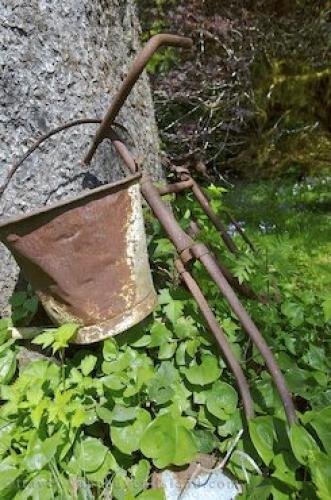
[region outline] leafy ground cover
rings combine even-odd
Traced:
[[[11,321],[29,322],[37,304],[30,291],[13,297],[13,320],[0,322],[0,499],[68,498],[163,499],[162,489],[148,489],[152,470],[174,466],[181,467],[191,462],[199,452],[223,457],[240,430],[244,431],[225,469],[244,485],[243,498],[280,500],[289,498],[328,499],[331,491],[331,397],[329,352],[331,305],[326,286],[331,282],[327,258],[329,252],[326,179],[309,179],[298,183],[280,181],[238,186],[225,194],[221,188],[208,188],[214,207],[220,214],[225,203],[232,209],[259,251],[255,255],[243,245],[240,259],[230,258],[220,243],[218,235],[189,195],[177,199],[174,209],[184,228],[194,217],[201,228],[199,238],[210,246],[218,257],[231,268],[240,281],[248,281],[256,291],[268,293],[274,299],[268,306],[246,300],[246,306],[272,348],[294,397],[300,423],[288,430],[282,406],[261,358],[246,337],[218,291],[197,263],[193,270],[242,364],[250,382],[257,416],[250,422],[245,421],[233,378],[220,357],[193,300],[181,285],[173,266],[174,250],[155,220],[146,213],[151,259],[155,284],[159,294],[159,305],[153,316],[124,334],[89,348],[67,347],[76,332],[76,325],[67,325],[35,337],[34,344],[42,347],[53,358],[36,360],[23,367],[18,367],[21,345],[10,338]],[[235,234],[236,241],[241,245],[241,239]]]

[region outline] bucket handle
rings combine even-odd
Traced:
[[[150,38],[146,44],[136,57],[127,75],[117,93],[113,99],[110,106],[99,127],[94,137],[93,142],[87,154],[84,159],[84,164],[89,164],[93,157],[99,144],[106,138],[109,130],[131,91],[148,62],[156,51],[163,46],[174,46],[186,48],[191,48],[193,45],[193,40],[187,37],[169,34],[159,34]]]
[[[0,199],[4,192],[7,188],[12,178],[15,174],[18,169],[27,158],[47,140],[53,136],[63,131],[76,126],[84,124],[100,124],[103,120],[100,118],[81,118],[63,124],[51,130],[45,134],[39,137],[36,141],[24,154],[21,158],[14,163],[7,174],[3,183],[0,187]],[[115,121],[114,126],[120,128],[129,134],[128,130],[122,125],[116,122]]]

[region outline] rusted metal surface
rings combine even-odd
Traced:
[[[243,371],[236,357],[232,351],[231,346],[208,304],[197,283],[191,275],[185,268],[183,264],[180,260],[176,260],[176,267],[183,281],[199,306],[200,310],[208,325],[215,339],[216,343],[222,354],[228,366],[234,374],[243,403],[245,414],[248,419],[253,418],[254,416],[253,402],[250,392],[248,383]]]
[[[110,126],[112,125],[121,108],[125,102],[134,85],[152,56],[161,46],[174,46],[186,48],[190,48],[194,45],[192,39],[186,37],[169,34],[159,34],[152,37],[138,54],[135,59],[130,69],[119,90],[115,96],[96,134],[91,147],[83,161],[88,164],[91,160],[98,146],[106,136]]]
[[[77,322],[82,326],[75,341],[79,343],[91,343],[122,332],[146,317],[153,309],[156,303],[156,297],[152,282],[147,254],[146,241],[138,180],[141,175],[137,174],[122,181],[89,191],[71,200],[48,207],[23,217],[2,222],[0,226],[0,238],[10,250],[43,304],[46,311],[55,324],[62,324],[69,321]]]
[[[284,378],[278,366],[271,350],[264,339],[262,335],[241,303],[213,257],[206,246],[200,243],[196,243],[179,225],[173,215],[162,201],[161,195],[150,179],[149,175],[145,173],[140,181],[142,194],[149,205],[160,222],[168,236],[175,246],[179,254],[180,258],[189,253],[202,263],[211,278],[216,284],[232,310],[235,314],[240,322],[244,330],[258,349],[264,359],[269,372],[282,401],[289,425],[297,421],[294,404]],[[126,164],[129,169],[133,172],[135,168],[136,164],[132,156],[116,133],[112,131],[109,136],[112,140],[115,148]],[[247,390],[241,384],[241,391]],[[216,331],[211,330],[214,336]]]

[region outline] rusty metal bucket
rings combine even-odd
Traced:
[[[74,341],[79,344],[92,343],[123,332],[149,315],[156,305],[156,296],[152,281],[147,252],[139,183],[140,174],[135,174],[120,181],[87,191],[76,197],[38,210],[23,216],[0,221],[0,239],[8,247],[24,274],[35,290],[46,311],[54,323],[58,325],[68,322],[75,322],[82,325]]]

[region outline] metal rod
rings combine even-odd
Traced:
[[[208,326],[214,337],[219,349],[223,355],[227,364],[235,377],[237,384],[243,403],[245,414],[248,419],[253,418],[254,414],[253,403],[248,383],[243,371],[237,359],[232,351],[231,347],[222,329],[216,319],[198,285],[192,276],[185,268],[183,264],[180,260],[176,260],[175,264],[180,276],[197,303],[202,314],[205,319]]]
[[[231,253],[236,254],[238,253],[238,249],[236,245],[227,232],[226,228],[223,224],[219,218],[212,209],[210,205],[208,200],[202,191],[199,185],[192,179],[193,183],[192,186],[192,190],[196,199],[204,211],[208,216],[216,228],[219,232],[226,246]]]
[[[209,253],[207,247],[201,244],[199,250],[196,245],[191,248],[191,252],[201,261],[210,276],[215,282],[239,320],[243,328],[247,333],[260,352],[264,359],[267,367],[273,379],[282,400],[289,423],[291,424],[297,421],[294,405],[290,394],[287,388],[285,380],[275,360],[272,352],[260,332],[239,300],[215,261]],[[200,248],[205,247],[205,252]]]
[[[152,37],[138,54],[135,59],[126,77],[114,98],[100,126],[97,131],[92,144],[84,160],[87,165],[91,160],[100,142],[105,138],[105,134],[109,128],[113,123],[121,108],[125,102],[134,85],[148,62],[154,53],[162,46],[176,46],[186,48],[190,48],[194,45],[192,39],[180,36],[168,34],[159,34]]]
[[[265,295],[257,294],[245,283],[240,283],[239,281],[226,266],[217,259],[215,255],[211,253],[216,263],[225,277],[232,287],[236,289],[239,294],[249,299],[257,300],[264,304],[269,303],[269,299]],[[196,220],[191,220],[188,234],[193,238],[197,238],[200,231],[199,225]]]
[[[190,179],[188,180],[179,182],[171,184],[168,184],[164,186],[159,186],[158,189],[160,195],[163,196],[169,194],[176,193],[176,194],[181,192],[187,189],[192,187],[192,180]]]
[[[253,252],[257,252],[256,251],[255,247],[252,242],[247,235],[242,229],[240,225],[234,218],[230,212],[228,210],[222,209],[222,210],[226,215],[229,219],[230,221],[235,227],[238,232],[242,238],[246,243],[252,250]],[[207,198],[208,202],[210,202],[210,198],[208,194],[204,192],[205,197]]]
[[[141,190],[144,197],[165,230],[170,239],[174,244],[180,255],[187,249],[197,259],[201,261],[210,276],[217,285],[232,309],[238,318],[243,328],[254,343],[264,359],[282,400],[289,425],[297,421],[294,405],[282,374],[273,356],[272,352],[265,341],[262,335],[242,305],[205,245],[195,243],[193,239],[184,232],[177,222],[173,215],[162,201],[162,199],[157,189],[153,184],[150,177],[147,173],[142,175],[141,186]],[[125,158],[131,158],[127,164],[130,170],[135,171],[135,162],[131,154],[115,132],[111,131],[108,136],[113,142],[115,148],[126,162]]]

